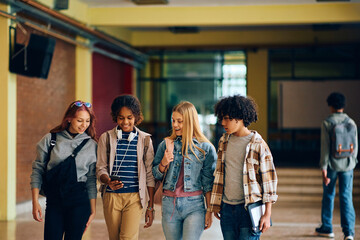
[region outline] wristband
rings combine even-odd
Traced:
[[[155,209],[152,207],[147,207],[147,210],[150,211],[154,211],[155,213]]]
[[[161,161],[160,164],[160,165],[165,168],[167,167],[163,165]]]

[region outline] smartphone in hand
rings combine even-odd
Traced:
[[[118,176],[113,175],[111,176],[110,177],[111,181],[116,181],[114,180],[121,181],[121,178]]]

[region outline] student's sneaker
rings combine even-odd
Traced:
[[[346,240],[354,240],[354,237],[352,236],[347,236],[343,239]]]
[[[323,228],[322,226],[320,227],[315,229],[316,235],[324,237],[333,238],[335,237],[333,236],[335,236],[333,232],[329,229]]]

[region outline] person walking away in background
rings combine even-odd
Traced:
[[[345,96],[337,92],[333,92],[328,96],[327,101],[331,114],[322,122],[321,129],[321,144],[320,167],[322,172],[323,182],[323,193],[321,215],[322,225],[314,230],[317,236],[334,237],[332,225],[334,202],[336,191],[336,185],[337,177],[339,180],[339,192],[341,220],[341,225],[345,240],[353,240],[355,233],[355,212],[352,199],[353,181],[353,172],[357,163],[358,143],[358,137],[356,123],[344,112],[345,102]]]

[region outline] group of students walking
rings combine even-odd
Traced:
[[[175,106],[172,111],[172,133],[160,143],[155,154],[150,134],[142,131],[137,127],[143,119],[140,104],[137,98],[131,95],[122,95],[114,99],[111,108],[111,115],[116,127],[102,134],[98,141],[95,135],[95,116],[90,103],[76,101],[70,104],[60,124],[43,137],[37,145],[37,157],[33,164],[31,179],[33,210],[33,218],[37,221],[43,221],[43,213],[38,199],[40,194],[46,193],[46,205],[44,239],[80,239],[94,218],[97,192],[96,180],[100,181],[104,215],[110,239],[139,239],[139,225],[143,211],[145,211],[145,228],[150,227],[155,217],[154,202],[155,186],[162,184],[162,227],[166,239],[199,239],[204,230],[211,227],[214,216],[219,219],[224,239],[259,239],[261,232],[265,232],[270,226],[271,206],[277,199],[277,177],[271,153],[266,143],[256,131],[249,130],[248,126],[257,120],[257,106],[252,99],[238,95],[222,98],[215,106],[215,114],[225,131],[219,142],[218,152],[201,131],[197,111],[192,103],[184,101]],[[265,210],[259,224],[259,231],[254,231],[247,206],[258,201],[264,202]]]

